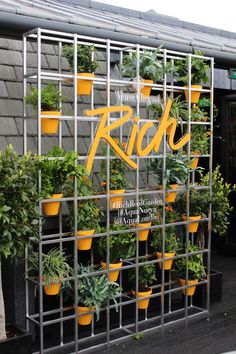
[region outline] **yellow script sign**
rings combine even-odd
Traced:
[[[132,117],[133,112],[131,107],[127,106],[119,106],[107,107],[86,111],[84,115],[89,116],[101,115],[102,116],[93,142],[90,148],[87,164],[86,167],[89,174],[92,168],[93,162],[101,139],[105,140],[115,151],[117,155],[131,167],[136,169],[137,165],[130,157],[132,154],[135,143],[136,145],[136,151],[138,156],[147,156],[151,151],[158,152],[165,131],[169,128],[168,142],[169,146],[172,150],[178,150],[186,144],[190,139],[190,134],[188,133],[183,136],[177,143],[174,143],[174,138],[176,130],[177,124],[176,120],[173,118],[169,118],[169,114],[172,103],[170,98],[167,103],[158,127],[156,132],[149,144],[143,149],[142,146],[144,137],[148,130],[155,126],[156,124],[152,122],[145,123],[139,130],[138,125],[139,118],[137,116],[133,118],[134,121],[127,145],[126,151],[123,151],[109,134],[113,130],[118,128],[125,123],[129,121]],[[109,114],[116,112],[124,112],[124,115],[116,121],[108,125],[106,125]]]

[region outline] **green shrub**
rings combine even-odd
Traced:
[[[77,45],[77,73],[94,73],[95,71],[98,66],[98,62],[96,60],[92,60],[92,54],[95,50],[94,46],[84,45]],[[69,63],[69,66],[72,72],[74,71],[74,46],[70,45],[64,45],[63,48],[63,54],[67,59]]]
[[[41,91],[41,110],[44,111],[59,111],[60,107],[60,102],[62,98],[60,91],[57,89],[56,85],[52,83],[48,83]],[[38,97],[38,89],[36,88],[32,88],[31,90],[31,94],[30,96],[26,96],[25,99],[26,103],[32,105],[34,111],[37,111]]]
[[[195,254],[193,255],[189,255],[188,259],[187,261],[186,257],[181,258],[174,261],[174,268],[173,266],[174,271],[176,271],[181,278],[185,279],[187,270],[187,265],[188,267],[188,279],[191,280],[198,280],[203,277],[205,277],[205,272],[203,264],[202,255],[203,254]],[[200,251],[199,247],[190,243],[188,249],[188,253]]]
[[[143,265],[140,265],[139,268],[139,280],[138,278],[139,289],[140,291],[145,290],[157,280],[156,277],[155,273],[156,273],[155,265],[153,264],[147,264]],[[131,269],[129,272],[129,280],[131,285],[135,290],[136,278],[136,271],[135,269]]]

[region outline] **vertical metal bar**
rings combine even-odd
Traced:
[[[211,73],[210,94],[210,98],[211,102],[210,111],[210,120],[211,124],[210,125],[211,129],[210,142],[210,149],[209,168],[209,178],[210,194],[211,197],[212,193],[212,181],[213,175],[212,177],[213,171],[213,126],[214,104],[214,58],[212,58],[211,61]],[[210,291],[211,293],[210,284],[210,278],[211,256],[211,239],[212,217],[212,205],[210,202],[208,218],[209,216],[208,227],[208,242],[207,249],[208,247],[207,268],[207,277],[208,281],[207,286],[207,308],[209,314],[210,308]]]
[[[119,327],[122,328],[123,316],[123,306],[120,306],[119,309]],[[119,53],[119,64],[120,68],[122,67],[123,63],[123,52],[122,49]],[[122,290],[123,279],[122,278],[122,271],[120,271],[120,286]],[[123,138],[122,134],[123,132],[120,128],[120,140],[121,142]],[[123,105],[123,101],[121,97],[121,101],[117,104],[122,105]],[[119,77],[120,81],[122,79],[121,74],[119,71]],[[122,293],[121,291],[120,300],[120,304],[122,301]],[[122,112],[120,115],[121,118],[122,114]],[[120,92],[121,94],[121,89]]]
[[[41,145],[42,147],[41,140],[41,30],[42,29],[38,28],[37,33],[37,85],[38,93],[37,114],[37,118],[38,126],[37,124],[38,134],[38,154],[41,155]],[[42,279],[41,274],[43,274],[42,259],[42,220],[40,217],[39,228],[39,311],[40,333],[40,353],[43,353],[44,347],[44,339],[43,318],[43,292]],[[41,175],[39,172],[39,191],[41,191]],[[40,215],[42,215],[42,206],[40,202]]]
[[[77,196],[78,198],[77,181],[77,177],[74,180],[74,196],[73,200],[74,214],[74,269],[75,276],[74,281],[74,288],[75,308],[74,306],[75,314],[75,351],[77,354],[78,350],[78,313],[77,309],[78,303],[78,292],[77,288],[78,284],[78,261],[77,238],[77,221],[78,203]],[[78,154],[77,131],[77,75],[77,53],[78,37],[76,33],[73,37],[74,57],[74,70],[73,75],[74,75],[73,79],[74,87],[74,119],[73,123],[74,137],[74,151]],[[77,158],[74,165],[77,165]]]

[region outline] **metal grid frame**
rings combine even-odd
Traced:
[[[205,316],[209,313],[210,297],[209,279],[210,275],[211,223],[211,206],[210,204],[208,217],[200,220],[208,224],[208,242],[207,247],[191,254],[207,254],[207,278],[198,282],[197,287],[207,283],[207,308],[199,308],[193,305],[192,300],[188,298],[186,291],[184,308],[172,310],[171,297],[172,293],[186,289],[192,285],[187,285],[183,287],[173,288],[174,283],[169,272],[169,281],[165,280],[164,262],[166,258],[151,260],[146,243],[146,253],[143,257],[139,255],[138,226],[136,228],[136,254],[134,258],[127,260],[120,270],[136,268],[136,297],[132,299],[128,293],[121,293],[119,305],[119,323],[116,328],[110,329],[110,311],[115,306],[108,304],[102,311],[106,311],[107,325],[102,333],[95,333],[94,315],[91,327],[90,335],[85,338],[78,338],[79,328],[77,322],[78,314],[75,310],[73,315],[63,316],[67,309],[63,309],[63,294],[60,295],[60,309],[44,311],[43,284],[41,276],[37,282],[28,275],[28,250],[26,250],[25,268],[26,272],[26,308],[27,330],[31,322],[39,327],[40,336],[38,353],[49,353],[62,347],[71,348],[73,353],[85,353],[132,336],[137,333],[160,329],[164,330],[165,326],[176,324],[180,321],[188,321],[194,318]],[[119,60],[122,64],[124,51],[136,51],[137,63],[137,77],[139,77],[139,60],[140,50],[147,49],[152,50],[156,48],[91,37],[65,33],[38,28],[23,34],[23,95],[26,96],[28,82],[36,80],[38,90],[37,153],[41,154],[42,147],[41,118],[41,88],[42,80],[54,80],[58,82],[58,87],[62,91],[62,81],[66,78],[73,78],[74,90],[74,109],[73,116],[62,115],[59,122],[58,145],[62,147],[62,128],[61,123],[64,119],[73,121],[74,133],[74,151],[78,152],[77,126],[80,122],[87,121],[91,124],[91,143],[99,118],[78,116],[77,107],[77,44],[93,45],[97,48],[106,51],[106,59],[107,73],[106,77],[95,76],[89,108],[94,109],[94,88],[98,85],[106,86],[107,90],[106,105],[110,106],[111,102],[110,91],[112,85],[118,86],[131,85],[132,81],[111,78],[110,61],[111,51],[119,53]],[[44,246],[58,244],[61,250],[64,242],[74,242],[74,270],[77,275],[77,263],[78,259],[77,250],[77,204],[79,200],[90,198],[105,199],[107,207],[106,221],[107,233],[93,234],[92,238],[107,237],[107,264],[109,264],[109,236],[119,232],[110,232],[109,189],[109,162],[114,157],[110,155],[110,149],[108,145],[106,157],[95,156],[95,161],[107,160],[107,193],[86,197],[77,196],[77,186],[75,180],[73,197],[56,199],[60,201],[70,201],[74,203],[74,234],[62,232],[62,214],[59,215],[59,234],[42,235],[42,221],[39,226],[40,239],[37,245],[39,252],[39,273],[42,273],[42,254]],[[149,316],[147,309],[144,319],[140,319],[137,299],[139,266],[146,264],[156,264],[162,262],[161,283],[150,287],[159,291],[149,296],[150,299],[154,298],[161,300],[161,310],[159,315]],[[41,46],[43,42],[58,44],[58,72],[43,71],[41,65]],[[74,45],[74,74],[62,74],[61,55],[63,43],[69,43]],[[199,90],[210,94],[211,101],[210,121],[206,123],[186,121],[188,131],[190,133],[192,124],[208,125],[213,132],[213,93],[214,71],[214,59],[209,57],[203,57],[210,65],[210,88]],[[145,228],[151,230],[161,228],[163,237],[162,246],[162,254],[164,254],[164,247],[165,227],[171,225],[177,226],[186,225],[186,242],[188,246],[189,238],[193,241],[194,235],[188,233],[189,223],[189,210],[187,210],[187,220],[176,222],[172,224],[165,224],[165,203],[163,203],[163,211],[162,224]],[[45,348],[44,337],[45,327],[56,323],[60,323],[60,343],[49,348]],[[191,82],[191,58],[199,56],[163,49],[161,54],[163,61],[189,58],[189,98],[194,90],[190,88]],[[27,73],[27,41],[33,41],[37,42],[37,70],[33,73]],[[135,190],[126,192],[124,197],[133,197],[138,201],[140,196],[153,194],[153,190],[141,190],[139,186],[140,173],[139,168],[140,161],[143,157],[132,155],[131,158],[136,160],[138,166],[135,179],[136,183]],[[165,74],[163,84],[153,84],[153,90],[161,92],[165,103],[168,93],[183,92],[184,88],[174,85],[173,81],[169,85]],[[29,307],[29,283],[36,283],[39,287],[39,309],[37,313],[31,314]],[[68,343],[64,340],[63,327],[64,321],[74,320],[74,339]],[[123,306],[135,304],[135,314],[133,323],[123,324]],[[210,153],[202,156],[209,159],[209,171],[210,175],[209,186],[195,186],[196,189],[209,189],[211,194],[213,138],[211,134],[210,139]],[[27,121],[34,117],[27,116],[26,107],[23,103],[24,153],[27,153]],[[165,169],[166,153],[166,143],[164,143],[162,153],[157,155],[149,155],[144,158],[148,160],[154,158],[163,158],[163,170]],[[194,171],[185,188],[189,199],[189,188],[194,184]],[[106,273],[109,277],[110,270],[109,265],[106,270],[95,271],[89,275]],[[168,312],[165,312],[164,298],[167,294],[169,298]],[[183,254],[171,258],[175,259],[183,257],[189,258],[188,248]],[[135,107],[136,113],[139,117],[140,109],[139,95]],[[102,342],[91,345],[91,338],[102,338]],[[167,191],[164,186],[162,191],[156,190],[164,199]],[[85,162],[88,156],[84,155],[78,157],[79,161]],[[56,315],[57,319],[45,320],[48,315]],[[182,314],[181,318],[171,319],[172,315]],[[188,160],[190,158],[190,141],[187,151]],[[42,203],[49,200],[42,200],[40,204],[40,211],[42,216]],[[91,261],[94,266],[94,257],[92,249],[91,254]],[[139,124],[151,120],[141,118]],[[191,104],[189,99],[189,119],[191,114]],[[108,123],[118,118],[108,117]],[[120,271],[120,284],[122,288],[122,271]],[[140,83],[139,78],[136,85],[139,92]],[[77,303],[77,291],[75,291],[75,303]],[[117,335],[115,339],[110,337],[113,333]],[[122,140],[122,126],[119,133]],[[162,141],[166,142],[166,132]],[[77,276],[74,280],[76,290]],[[39,175],[39,185],[41,188],[41,180]],[[148,324],[151,328],[142,327]],[[81,349],[80,345],[87,345]],[[146,257],[145,263],[141,260]],[[188,268],[186,279],[188,281]],[[194,309],[195,313],[191,313]]]

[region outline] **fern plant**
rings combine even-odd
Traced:
[[[56,85],[52,83],[48,83],[45,87],[42,88],[41,93],[41,110],[44,111],[59,111],[60,107],[60,102],[62,99],[61,93],[60,92],[56,86]],[[25,99],[26,103],[32,105],[33,108],[35,112],[37,111],[38,99],[38,89],[36,88],[32,88],[31,91],[31,95],[25,97]]]

